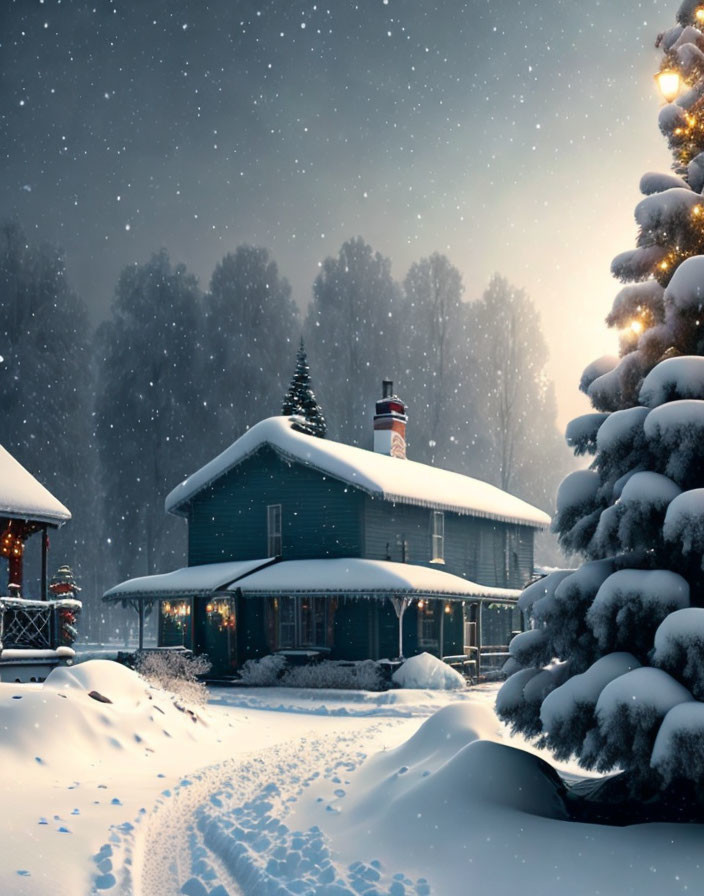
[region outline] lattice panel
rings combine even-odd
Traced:
[[[52,606],[45,607],[5,607],[3,614],[3,624],[0,629],[2,640],[2,646],[6,648],[27,648],[40,649],[51,648],[51,618]]]

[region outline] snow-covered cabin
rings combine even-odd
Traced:
[[[78,601],[67,599],[49,601],[48,576],[48,531],[58,528],[71,519],[70,511],[56,498],[0,444],[0,680],[37,680],[43,678],[54,665],[72,659],[73,627],[81,605]],[[26,592],[24,578],[24,557],[27,540],[36,535],[41,535],[41,580],[38,594]]]
[[[308,435],[299,429],[295,417],[274,417],[256,424],[223,452],[172,490],[165,500],[166,510],[188,520],[188,567],[169,573],[129,580],[107,591],[106,600],[159,601],[159,640],[162,645],[182,644],[209,655],[220,674],[235,669],[248,659],[279,651],[307,651],[342,660],[399,656],[399,614],[403,614],[403,656],[425,651],[444,657],[462,657],[506,645],[519,619],[514,603],[532,575],[534,532],[550,523],[546,513],[487,483],[405,458],[405,405],[389,392],[376,404],[374,451]]]

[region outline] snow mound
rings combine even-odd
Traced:
[[[53,670],[42,685],[23,685],[0,683],[0,729],[3,733],[0,748],[1,761],[27,762],[27,757],[34,757],[38,766],[66,770],[91,764],[111,764],[120,759],[131,762],[137,758],[153,756],[163,749],[173,748],[174,739],[196,740],[207,726],[202,718],[185,708],[178,708],[169,694],[151,687],[134,672],[114,662],[103,660],[92,660],[71,668],[63,667]]]
[[[644,379],[640,392],[639,399],[642,404],[650,408],[654,408],[671,401],[679,399],[704,399],[704,356],[681,356],[666,359],[655,366]]]
[[[394,683],[400,687],[424,690],[457,690],[466,688],[467,684],[464,677],[441,660],[427,653],[423,653],[406,660],[403,664],[392,676]]]

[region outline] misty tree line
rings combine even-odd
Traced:
[[[262,418],[277,414],[294,367],[299,337],[304,336],[314,386],[328,422],[328,438],[372,448],[371,415],[382,377],[390,377],[409,408],[408,453],[411,458],[486,479],[548,510],[571,459],[556,428],[553,390],[545,375],[547,352],[536,311],[526,295],[496,275],[479,301],[466,302],[460,273],[439,253],[413,264],[402,284],[393,279],[390,262],[359,238],[344,243],[338,255],[322,262],[305,316],[292,299],[290,287],[266,249],[240,245],[217,265],[205,293],[184,265],[172,263],[164,249],[143,264],[126,266],[118,279],[109,318],[93,331],[83,303],[69,285],[61,251],[50,245],[30,246],[17,221],[3,224],[0,235],[0,442],[73,511],[73,522],[52,536],[51,566],[69,561],[83,586],[84,634],[105,639],[121,614],[108,614],[98,599],[105,588],[127,577],[169,570],[185,564],[185,524],[163,513],[165,493]]]

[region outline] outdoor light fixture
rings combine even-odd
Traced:
[[[679,93],[681,84],[681,78],[678,72],[671,69],[665,69],[656,74],[655,78],[661,93],[667,102],[671,102],[676,98]]]

